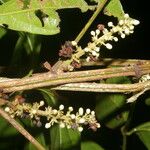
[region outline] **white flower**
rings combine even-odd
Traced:
[[[88,108],[87,110],[86,108],[86,113],[89,114],[90,114],[91,110]]]
[[[73,107],[69,107],[68,109],[69,111],[73,111]]]
[[[50,126],[50,123],[46,123],[45,126],[46,129],[50,128],[51,124]]]
[[[43,106],[44,105],[44,101],[40,101],[40,106]]]
[[[97,52],[96,51],[92,51],[92,55],[95,56],[97,55]]]
[[[83,127],[78,127],[78,131],[81,132],[83,131]]]
[[[87,57],[86,60],[88,62],[90,62],[90,57]]]
[[[128,35],[130,32],[128,28],[126,28],[124,32],[126,32],[124,33]]]
[[[60,128],[65,128],[65,124],[62,122],[59,124]]]
[[[77,44],[77,42],[75,41],[73,41],[71,42],[73,46],[76,46]]]
[[[73,114],[72,113],[70,117],[72,118],[70,119],[75,119],[77,117]]]
[[[79,115],[83,115],[84,111],[82,107],[80,107],[79,110]]]
[[[108,22],[108,26],[111,27],[113,27],[113,23],[112,22]]]
[[[126,18],[129,18],[129,14],[125,14],[124,17],[124,18],[128,19]]]
[[[100,34],[100,30],[98,28],[96,31],[96,35],[99,35]]]
[[[90,50],[90,49],[86,47],[87,48],[84,48],[85,53],[86,52],[89,52]]]
[[[64,109],[64,105],[61,104],[59,107],[59,110],[63,110]]]
[[[80,125],[81,124],[85,123],[85,119],[83,118],[82,117],[79,121]]]
[[[125,38],[125,34],[122,33],[121,36],[121,38]]]
[[[136,19],[132,20],[132,24],[137,25],[141,22],[138,20],[134,20]]]
[[[96,47],[95,50],[97,52],[101,51],[100,50],[100,47]]]
[[[94,36],[95,36],[95,31],[91,31],[91,35]]]
[[[116,42],[119,40],[117,39],[119,38],[115,37],[112,39]]]
[[[10,110],[9,106],[8,108],[7,106],[5,109],[6,112],[9,112]]]
[[[119,22],[120,23],[118,24],[122,26],[124,24],[124,20],[120,20]]]
[[[110,43],[106,43],[108,44],[105,44],[106,48],[111,49],[112,49],[112,45]]]

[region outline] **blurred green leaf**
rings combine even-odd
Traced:
[[[34,138],[44,147],[46,148],[44,149],[48,149],[46,147],[45,141],[44,134],[40,133],[42,134],[40,134]],[[25,150],[37,150],[37,148],[30,142],[29,141],[25,147]]]
[[[104,10],[104,14],[108,15],[109,16],[113,16],[118,18],[119,19],[123,18],[124,17],[124,13],[120,0],[110,0],[108,4],[107,5]]]
[[[51,89],[41,88],[43,89],[38,89],[41,93],[49,106],[56,106],[56,105],[58,101],[58,96],[55,91],[49,90]]]
[[[5,29],[1,27],[0,28],[0,39],[7,33],[6,29]]]
[[[92,141],[84,141],[86,142],[82,142],[81,145],[81,150],[104,150],[101,146],[96,143]]]
[[[150,97],[146,99],[145,100],[145,104],[149,106],[150,106]]]
[[[0,24],[3,25],[8,28],[13,30],[29,32],[35,34],[51,35],[59,33],[59,29],[58,24],[59,26],[60,19],[56,11],[56,10],[70,8],[79,8],[84,12],[86,11],[90,8],[84,0],[64,0],[66,1],[58,0],[49,0],[39,1],[35,0],[21,1],[11,0],[1,5],[0,6]]]
[[[71,129],[63,128],[61,128],[57,125],[56,125],[52,127],[50,131],[51,137],[51,150],[69,150],[67,149],[76,150],[80,148],[77,146],[81,146],[79,145],[80,139],[80,133]]]
[[[125,94],[113,93],[102,93],[97,96],[96,110],[97,118],[104,121],[107,127],[111,128],[115,128],[121,125],[125,122],[126,122],[128,115],[128,111],[126,111],[124,107],[126,103],[126,96]],[[114,78],[108,79],[107,78],[106,83],[114,83],[118,84],[125,83],[131,83],[131,81],[126,77],[118,77]]]
[[[128,133],[132,134],[134,133],[138,134],[137,135],[147,148],[149,150],[150,148],[150,122],[146,122],[134,128],[130,131]]]
[[[0,137],[4,137],[2,138],[12,136],[19,134],[17,130],[4,119],[1,117],[0,118]]]

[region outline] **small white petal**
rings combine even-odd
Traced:
[[[88,48],[84,48],[84,50],[85,52],[89,52],[91,50]]]
[[[6,112],[9,112],[10,110],[9,106],[8,108],[7,106],[5,109]]]
[[[79,115],[83,115],[84,111],[82,107],[80,107],[79,110]]]
[[[131,22],[135,25],[141,24],[140,23],[140,21],[138,20],[134,20]]]
[[[65,124],[61,122],[60,125],[59,123],[60,128],[65,128]]]
[[[90,114],[91,110],[88,108],[87,110],[86,108],[86,113],[89,114]]]
[[[50,128],[50,123],[46,123],[45,126],[46,129]]]
[[[68,107],[69,111],[73,111],[73,107],[69,107],[69,109]]]
[[[73,114],[72,113],[70,117],[72,118],[70,119],[75,119],[77,117]]]
[[[59,107],[59,110],[63,110],[64,109],[64,105],[61,104]]]
[[[127,36],[130,32],[128,28],[126,28],[124,32],[125,32],[125,33]]]
[[[115,37],[112,39],[116,42],[119,40],[117,39],[119,38]]]
[[[83,127],[78,127],[78,131],[81,132],[83,131]]]
[[[124,16],[126,19],[129,18],[129,14],[125,14]]]
[[[113,23],[112,22],[108,22],[108,26],[111,27],[113,27]]]
[[[95,115],[95,111],[91,111],[91,114],[94,115]]]
[[[100,50],[100,47],[96,47],[95,50],[97,52],[101,51]]]
[[[97,55],[97,52],[96,51],[92,51],[92,55],[95,56]]]
[[[123,25],[124,24],[124,20],[120,20],[119,23],[119,25]]]
[[[106,48],[111,49],[112,49],[112,45],[110,43],[106,43],[108,44],[105,44]]]
[[[131,30],[135,29],[134,28],[134,26],[132,25],[128,28]]]
[[[32,114],[36,114],[37,112],[37,110],[33,109],[32,112]]]
[[[40,106],[43,106],[44,105],[44,101],[40,101]]]
[[[85,119],[83,118],[82,117],[79,121],[80,125],[81,124],[85,123]]]
[[[100,34],[100,30],[98,28],[96,31],[96,35],[99,35]]]
[[[76,46],[77,44],[77,42],[75,41],[73,41],[71,42],[73,46]]]
[[[121,36],[121,38],[125,38],[125,34],[122,33]]]
[[[93,31],[91,31],[91,35],[94,36],[95,36],[95,32]]]
[[[90,57],[87,57],[86,60],[88,62],[90,62]]]

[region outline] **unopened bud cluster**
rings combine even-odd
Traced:
[[[41,109],[39,108],[44,106],[44,101],[40,101],[40,103],[33,103],[33,105],[32,105],[28,103],[21,103],[23,104],[17,103],[13,103],[9,106],[5,107],[5,111],[10,114],[11,117],[18,117],[16,116],[22,117],[26,117],[31,119],[39,125],[39,124],[41,125],[40,119],[42,116],[47,118],[47,123],[45,124],[45,128],[49,128],[53,125],[58,123],[61,128],[67,127],[68,129],[70,128],[75,129],[81,132],[82,132],[83,128],[83,125],[88,125],[91,129],[95,130],[100,127],[100,125],[97,121],[95,117],[95,112],[90,110],[91,109],[86,109],[85,113],[83,109],[84,108],[79,108],[78,112],[75,115],[73,112],[73,107],[69,107],[65,114],[64,109],[64,105],[60,105],[58,110],[53,108],[49,106],[44,109]]]
[[[134,31],[134,26],[138,25],[140,22],[137,20],[130,18],[128,14],[125,14],[123,19],[121,20],[119,20],[118,24],[115,26],[112,22],[108,22],[108,28],[110,29],[105,28],[104,25],[101,25],[101,28],[96,29],[96,31],[91,31],[92,38],[92,42],[89,42],[87,46],[83,50],[80,46],[79,47],[75,41],[72,41],[72,45],[76,47],[76,53],[72,55],[74,56],[72,58],[76,60],[74,61],[79,61],[79,58],[77,57],[80,57],[85,54],[86,54],[87,58],[86,57],[87,62],[92,61],[90,60],[95,60],[99,57],[100,53],[100,48],[102,45],[106,47],[108,49],[112,49],[113,47],[111,43],[108,41],[113,41],[117,42],[119,40],[117,36],[118,34],[121,38],[125,38],[128,35],[133,33]],[[82,51],[84,52],[81,52]]]

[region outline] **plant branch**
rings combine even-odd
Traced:
[[[83,71],[70,72],[55,74],[51,72],[35,74],[31,77],[27,77],[20,79],[14,79],[4,78],[4,81],[2,77],[0,80],[0,88],[3,89],[4,93],[14,92],[16,91],[27,90],[41,87],[62,85],[63,84],[81,82],[92,81],[109,78],[123,76],[137,76],[137,72],[135,67],[134,65],[130,65],[132,66],[120,67],[110,68],[93,70]],[[150,64],[149,62],[147,63],[138,65],[138,72],[140,69],[140,75],[146,74],[150,73]],[[140,84],[137,86],[139,86],[138,89],[140,89]],[[149,82],[147,86],[149,87]],[[135,83],[134,87],[136,85]]]
[[[150,81],[146,81],[148,82],[139,83],[129,84],[110,84],[94,83],[73,83],[61,85],[53,88],[51,88],[55,90],[72,91],[76,91],[93,92],[108,92],[123,93],[138,92],[142,90],[142,92],[144,88],[145,90],[143,91],[150,90]]]
[[[83,36],[86,32],[97,16],[103,8],[107,2],[109,0],[103,0],[103,2],[100,2],[96,10],[85,26],[76,38],[75,41],[78,43]]]
[[[18,131],[26,138],[39,150],[45,150],[45,149],[39,142],[34,139],[35,138],[31,136],[31,134],[26,131],[16,120],[12,118],[1,108],[0,109],[0,115],[4,118],[15,128],[16,128],[17,132]]]

